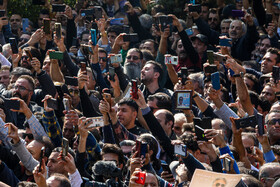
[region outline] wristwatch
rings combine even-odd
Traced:
[[[244,73],[242,72],[238,73],[240,74],[234,74],[233,77],[239,77],[243,78],[244,77]]]

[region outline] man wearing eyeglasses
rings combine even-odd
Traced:
[[[140,79],[141,73],[142,64],[143,60],[143,56],[142,52],[138,49],[137,48],[133,48],[128,51],[124,65],[124,73],[128,76],[129,80],[134,79]]]
[[[219,22],[220,24],[219,19],[219,17],[217,9],[210,9],[208,19],[208,23],[211,29],[218,31],[219,31]]]
[[[265,119],[265,123],[267,126],[269,139],[270,141],[270,145],[280,144],[280,111],[278,110],[271,110],[267,115]]]
[[[271,163],[267,163],[263,165],[260,169],[259,174],[259,179],[263,184],[264,187],[272,187],[276,180],[277,181],[280,177],[280,164],[278,163],[273,162]]]

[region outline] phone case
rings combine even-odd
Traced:
[[[219,45],[221,46],[232,47],[231,41],[233,41],[229,38],[224,38],[219,40]]]
[[[255,116],[251,116],[247,117],[235,120],[236,128],[238,129],[242,128],[251,127],[255,128],[256,124],[257,126],[257,121]]]
[[[187,148],[186,145],[174,145],[174,153],[182,156],[186,156],[187,152]]]
[[[23,32],[25,33],[26,32],[26,28],[29,26],[29,22],[28,18],[22,18],[22,24]]]
[[[43,29],[44,33],[48,35],[49,33],[50,35],[50,19],[48,18],[44,18],[43,21]]]
[[[91,29],[91,40],[93,44],[93,46],[96,46],[97,42],[97,38],[96,31],[95,29]]]
[[[124,23],[124,18],[117,18],[110,20],[110,25],[123,25]]]
[[[73,77],[67,76],[64,77],[65,81],[66,86],[67,85],[78,86],[78,79]]]
[[[213,50],[207,50],[207,56],[209,65],[210,64],[214,64],[214,54]]]
[[[59,51],[50,51],[49,54],[50,59],[54,59],[61,60],[63,59],[63,53]]]
[[[113,81],[115,81],[114,77],[115,75],[115,68],[113,67],[109,67],[109,79]]]
[[[69,141],[65,138],[63,138],[62,143],[62,155],[63,157],[67,156],[69,148]]]
[[[138,99],[138,92],[137,94],[138,91],[137,82],[138,81],[133,79],[131,80],[132,86],[132,98]]]
[[[67,112],[68,111],[70,110],[70,104],[68,99],[67,98],[63,98],[63,102],[64,108]]]
[[[193,30],[190,28],[191,29],[187,29],[185,30],[188,36],[193,35]]]
[[[12,51],[13,54],[18,54],[18,49],[17,42],[15,38],[11,38],[9,39]]]
[[[56,99],[48,99],[47,101],[47,105],[50,109],[51,108],[55,110],[58,110],[58,104]]]
[[[212,73],[211,76],[211,81],[212,85],[215,90],[219,90],[220,88],[220,79],[219,72],[214,72],[216,73]]]
[[[61,39],[62,32],[61,29],[61,23],[55,23],[55,27],[56,35],[58,39]]]
[[[145,143],[141,143],[140,158],[143,154],[144,159],[145,158],[147,151],[147,145],[149,144]]]
[[[145,172],[139,172],[138,177],[138,178],[135,182],[138,184],[144,185],[145,184],[146,174]]]
[[[4,105],[7,110],[14,109],[15,110],[19,110],[20,108],[20,101],[16,100],[13,100],[7,99],[5,100],[4,101]]]
[[[197,137],[197,140],[200,141],[208,141],[204,133],[204,129],[196,125],[195,126],[195,133]]]

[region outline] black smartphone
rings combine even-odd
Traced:
[[[130,27],[127,25],[123,25],[123,33],[129,34],[130,32]]]
[[[5,17],[6,11],[4,10],[0,10],[0,17]]]
[[[141,143],[140,156],[140,158],[143,154],[144,159],[148,150],[148,146],[147,145],[149,144],[145,143]]]
[[[261,137],[264,133],[264,127],[263,123],[259,124],[258,125],[258,133]]]
[[[277,66],[273,66],[272,78],[274,79],[274,83],[277,83],[279,81],[280,77],[280,68]]]
[[[196,125],[204,129],[212,129],[211,118],[209,117],[203,117],[202,119],[197,117],[196,117],[194,118],[193,119],[194,125]]]
[[[4,105],[7,110],[14,109],[15,110],[19,110],[20,108],[20,101],[16,100],[5,99],[4,101]]]
[[[136,156],[136,157],[140,157],[141,146],[141,142],[137,140],[136,139],[135,152],[138,151],[137,155]]]
[[[138,42],[139,40],[138,34],[136,33],[133,33],[129,34],[123,35],[123,41],[126,42]]]
[[[173,174],[172,173],[168,165],[169,164],[162,163],[161,164],[163,171],[167,171],[169,174]]]
[[[9,38],[10,46],[11,44],[12,53],[14,54],[18,54],[18,47],[17,42],[15,38]]]
[[[64,94],[61,86],[60,85],[56,85],[55,87],[58,93],[59,99],[63,99]]]
[[[115,81],[114,77],[115,75],[115,68],[113,67],[109,67],[109,79],[113,81]]]
[[[52,99],[48,99],[47,101],[47,105],[50,109],[51,108],[55,110],[58,110],[58,104],[56,99],[50,98]]]
[[[26,54],[30,60],[31,61],[33,57],[30,51],[31,50],[25,50]]]
[[[78,86],[78,79],[73,77],[67,76],[64,77],[65,81],[65,84],[68,85],[74,86]]]
[[[187,82],[188,74],[188,68],[186,67],[182,67],[181,70],[181,80],[182,84],[185,84],[186,80]]]
[[[78,46],[77,42],[77,38],[74,37],[72,40],[72,46],[78,47],[76,46]]]
[[[168,27],[168,24],[170,28],[171,28],[173,21],[172,17],[163,15],[164,16],[160,16],[158,17],[159,21],[160,25],[161,23],[161,31],[165,31],[163,30]]]
[[[204,72],[207,73],[211,74],[218,71],[217,68],[217,66],[215,65],[208,65],[210,66],[206,66],[204,69]]]
[[[0,0],[0,6],[4,5],[3,4],[3,0]]]
[[[35,5],[45,5],[45,0],[32,0],[32,4]]]
[[[195,125],[195,132],[197,139],[197,141],[208,141],[208,138],[207,140],[206,136],[204,132],[204,129],[197,125]]]
[[[69,141],[65,138],[63,136],[62,145],[62,156],[63,160],[68,154],[69,146]]]
[[[92,9],[82,9],[81,11],[81,15],[84,16],[93,16],[94,14],[94,10]]]
[[[55,23],[55,29],[57,38],[60,40],[61,38],[62,33],[61,28],[61,23]]]
[[[189,12],[194,12],[201,13],[201,5],[199,4],[195,4],[197,5],[190,5],[188,6],[189,10]]]
[[[52,12],[65,12],[66,5],[60,4],[52,4]]]
[[[44,145],[41,149],[39,160],[39,172],[43,171],[42,170],[43,160],[44,156],[45,148]]]
[[[265,26],[268,27],[269,25],[270,22],[271,24],[273,17],[273,15],[271,14],[266,14],[266,21]]]
[[[256,128],[254,127],[258,124],[257,121],[256,116],[250,116],[248,117],[247,117],[235,120],[236,127],[237,129],[249,127]]]
[[[44,33],[48,35],[49,33],[50,35],[50,22],[51,22],[49,18],[44,18],[43,21],[43,29]]]
[[[213,50],[207,50],[207,56],[209,65],[210,64],[214,64],[214,54]]]
[[[101,18],[102,18],[102,8],[100,6],[96,6],[92,9],[94,10],[94,15],[93,13],[94,19],[98,19],[97,20]]]

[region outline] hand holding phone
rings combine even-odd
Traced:
[[[68,155],[69,145],[69,141],[65,138],[63,136],[62,145],[62,159],[63,159]]]
[[[145,185],[146,173],[144,172],[140,172],[136,175],[138,178],[135,182],[138,184]]]
[[[138,91],[137,80],[132,79],[131,81],[132,87],[132,98],[136,99],[140,98],[138,96]]]

